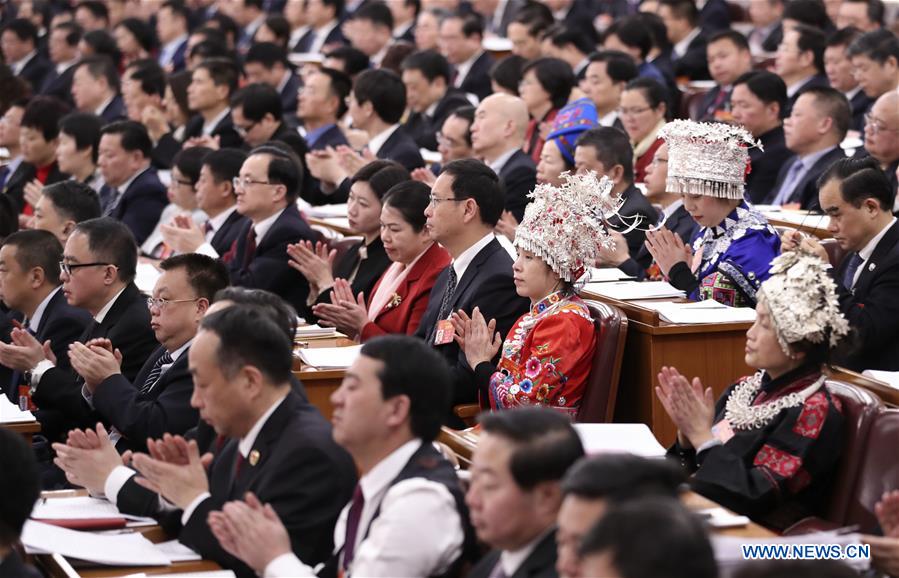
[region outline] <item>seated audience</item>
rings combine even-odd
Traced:
[[[53,66],[39,50],[39,39],[37,27],[29,20],[25,18],[15,18],[6,22],[0,35],[2,39],[2,51],[3,60],[10,68],[15,76],[25,80],[30,87],[32,93],[38,93],[46,76]]]
[[[161,110],[163,106],[167,82],[167,76],[162,67],[154,60],[150,58],[146,58],[129,63],[122,76],[121,91],[128,119],[140,122],[143,120],[146,110],[150,108]]]
[[[411,54],[402,62],[402,79],[406,89],[406,98],[410,112],[407,119],[403,125],[408,134],[413,137],[419,147],[434,151],[438,148],[437,133],[449,115],[456,109],[470,104],[464,94],[460,90],[450,88],[451,70],[448,61],[436,51],[425,51]]]
[[[190,12],[183,2],[176,0],[170,0],[162,4],[157,13],[155,29],[157,38],[161,44],[157,58],[157,63],[169,73],[179,71],[184,69],[186,65],[186,55],[188,40],[188,34],[190,26]]]
[[[575,172],[575,153],[577,140],[584,132],[597,126],[597,111],[590,98],[582,98],[569,104],[558,113],[548,134],[537,167],[537,182],[558,186],[562,186],[562,172]]]
[[[784,122],[785,145],[795,155],[781,166],[777,180],[769,195],[765,200],[766,204],[799,206],[803,209],[818,209],[818,177],[835,161],[845,156],[840,144],[848,131],[851,120],[849,104],[844,95],[835,89],[827,87],[809,88],[799,96],[790,115]]]
[[[672,232],[664,229],[647,232],[647,247],[663,275],[676,287],[686,292],[689,298],[695,300],[712,299],[730,306],[755,306],[758,287],[767,277],[770,261],[780,253],[780,240],[763,215],[745,202],[743,180],[748,159],[748,147],[756,145],[756,141],[743,129],[726,125],[677,120],[664,127],[662,137],[668,145],[668,165],[667,182],[669,191],[683,194],[685,208],[701,228],[689,246]]]
[[[71,88],[76,65],[80,57],[78,46],[82,32],[79,26],[73,22],[61,22],[52,26],[48,34],[47,46],[49,58],[53,66],[49,69],[38,92],[43,95],[56,97],[67,102],[70,106],[74,104],[72,100]]]
[[[40,496],[40,485],[37,465],[32,450],[23,440],[21,435],[6,428],[0,428],[0,467],[5,473],[0,479],[0,548],[0,578],[40,578],[43,574],[23,561],[17,550],[23,528]]]
[[[883,29],[866,33],[859,37],[848,47],[847,54],[853,66],[853,73],[863,91],[870,99],[875,100],[887,92],[899,88],[899,37],[887,30]]]
[[[6,186],[10,179],[18,170],[27,171],[27,165],[23,167],[23,160],[20,142],[21,122],[28,99],[24,98],[12,102],[0,118],[0,145],[8,150],[8,162],[0,168],[0,188],[3,192],[3,196],[7,197]],[[15,213],[19,213],[18,206]]]
[[[283,112],[293,116],[297,107],[297,99],[298,91],[302,85],[302,80],[291,68],[284,49],[270,42],[261,42],[252,45],[243,60],[244,74],[248,83],[264,83],[275,89],[281,100]]]
[[[484,29],[484,21],[478,14],[470,14],[454,13],[443,20],[440,25],[438,44],[441,52],[455,69],[454,87],[472,95],[481,101],[491,94],[490,71],[494,61],[493,56],[482,48]]]
[[[348,372],[340,388],[331,396],[335,409],[333,438],[352,455],[361,475],[352,501],[345,506],[334,531],[334,550],[323,571],[348,576],[428,576],[457,571],[473,558],[475,544],[462,488],[450,463],[432,446],[451,397],[445,364],[439,355],[417,340],[406,337],[381,337],[366,344]],[[248,495],[246,502],[231,502],[210,516],[210,526],[222,545],[250,565],[260,575],[279,577],[316,575],[309,563],[292,551],[288,535],[280,521],[267,515],[262,502]]]
[[[416,18],[413,30],[413,40],[417,51],[438,50],[438,43],[439,29],[441,21],[449,15],[449,12],[439,7],[433,7],[420,10]]]
[[[72,180],[85,184],[98,193],[104,185],[103,179],[98,169],[99,144],[101,136],[102,120],[94,114],[76,112],[65,116],[59,122],[59,131],[56,157],[60,171],[71,176]]]
[[[344,0],[322,0],[318,2],[309,2],[305,4],[304,11],[308,31],[302,36],[294,47],[292,52],[309,53],[319,53],[324,51],[326,47],[345,43],[345,39],[341,30],[341,22]]]
[[[121,61],[123,65],[127,66],[134,62],[150,58],[156,49],[157,39],[151,26],[145,21],[138,18],[130,17],[122,20],[115,25],[113,32],[118,50],[121,56]],[[158,19],[165,21],[166,16]]]
[[[852,63],[848,55],[848,47],[862,34],[858,29],[850,27],[838,30],[828,37],[824,54],[824,69],[830,86],[842,92],[850,103],[852,118],[850,129],[859,133],[863,131],[865,122],[864,117],[874,101],[867,96],[861,88],[855,75]]]
[[[785,30],[783,39],[777,50],[777,54],[774,71],[783,79],[787,87],[788,100],[783,112],[784,117],[790,116],[793,107],[800,95],[808,89],[828,86],[827,78],[824,74],[824,54],[826,42],[826,38],[823,32],[810,26],[801,24],[789,29]]]
[[[589,62],[589,55],[595,51],[594,42],[580,34],[575,29],[557,24],[552,27],[545,33],[542,43],[542,52],[547,56],[565,61],[572,70],[578,82],[584,80]]]
[[[570,69],[564,61],[551,58],[539,58],[529,62],[522,70],[522,80],[519,86],[519,93],[527,108],[530,119],[525,137],[523,150],[535,163],[539,162],[544,143],[545,131],[551,126],[559,110],[567,104],[576,80]]]
[[[343,28],[350,45],[365,54],[369,59],[373,67],[380,67],[382,62],[393,39],[392,34],[394,26],[393,16],[386,3],[376,2],[362,4],[344,23]]]
[[[480,420],[482,432],[472,458],[471,483],[466,498],[478,539],[492,548],[469,572],[470,578],[484,578],[496,576],[554,576],[556,559],[556,519],[562,500],[561,481],[567,470],[585,454],[580,440],[568,418],[545,408],[520,408],[512,411],[485,414]]]
[[[74,71],[72,86],[72,94],[77,110],[84,113],[89,113],[99,116],[105,124],[125,118],[126,112],[122,98],[119,93],[120,84],[119,75],[113,62],[105,56],[93,56],[81,60]]]
[[[647,28],[641,16],[632,15],[612,23],[606,30],[603,37],[602,48],[606,51],[619,51],[630,56],[637,67],[637,76],[652,79],[663,84],[667,84],[667,79],[664,73],[653,63],[646,61],[653,46],[652,32]]]
[[[671,60],[673,64],[673,72],[676,79],[685,78],[691,81],[710,79],[706,58],[706,49],[707,35],[700,25],[698,8],[693,0],[661,0],[657,11],[666,26],[668,39],[673,46],[671,56]]]
[[[782,38],[783,30],[781,21],[786,2],[782,0],[765,0],[749,4],[748,12],[749,19],[753,27],[748,35],[749,44],[753,55],[775,52]]]
[[[536,3],[525,3],[518,8],[508,26],[506,37],[511,43],[511,53],[521,57],[530,62],[542,57],[541,37],[553,22],[553,15],[546,4]]]
[[[201,145],[207,145],[206,139],[210,139],[221,148],[231,147],[240,148],[243,144],[243,140],[234,127],[229,106],[231,94],[237,90],[239,78],[239,71],[234,61],[224,58],[211,58],[204,61],[197,67],[192,69],[191,81],[187,89],[188,105],[190,110],[195,112],[185,126],[184,143],[195,142]]]
[[[43,188],[41,197],[35,206],[31,227],[35,229],[48,231],[55,235],[63,247],[77,224],[83,221],[97,218],[101,216],[99,197],[95,191],[83,183],[72,180],[66,180]]]
[[[181,148],[185,136],[186,126],[192,115],[188,102],[187,91],[191,81],[191,71],[182,71],[168,76],[162,108],[148,106],[142,110],[141,121],[146,127],[153,142],[152,160],[154,165],[160,168],[170,168],[174,156]]]
[[[774,529],[783,529],[806,516],[822,515],[830,499],[830,481],[841,455],[844,418],[840,402],[835,400],[824,384],[826,378],[821,372],[830,355],[851,330],[837,303],[838,288],[824,262],[810,253],[791,251],[773,260],[770,275],[758,291],[757,319],[747,333],[745,363],[759,371],[731,386],[714,403],[711,388],[706,388],[697,377],[690,381],[674,368],[662,367],[656,392],[665,410],[678,429],[677,441],[668,451],[689,471],[691,489],[725,507]]]
[[[742,34],[734,30],[724,30],[716,33],[709,38],[707,45],[707,57],[710,74],[717,85],[706,94],[699,106],[698,115],[694,120],[728,122],[733,120],[731,112],[731,100],[734,82],[742,75],[752,70],[752,59],[747,40]]]
[[[298,99],[297,116],[309,147],[314,151],[346,144],[347,141],[337,123],[347,112],[346,100],[351,90],[352,83],[349,77],[343,73],[334,69],[322,68],[306,77],[304,85],[299,93]]]
[[[836,27],[842,29],[848,27],[853,27],[863,32],[867,32],[879,29],[884,25],[884,14],[885,10],[884,3],[880,0],[846,0],[840,4],[837,16],[834,20]]]
[[[591,54],[584,81],[580,85],[587,97],[591,99],[597,110],[598,122],[599,126],[612,127],[624,130],[619,113],[621,95],[627,84],[637,76],[637,70],[632,59],[628,58],[626,54],[614,51],[602,51]]]
[[[630,139],[633,150],[634,181],[641,183],[645,180],[645,172],[662,140],[657,135],[664,125],[669,114],[668,105],[668,96],[664,86],[650,79],[638,78],[628,83],[621,95],[618,113],[625,131]]]
[[[350,46],[342,45],[329,50],[325,55],[325,59],[323,63],[324,67],[336,70],[345,74],[353,80],[362,72],[370,68],[371,63],[366,55],[359,50]]]
[[[285,119],[281,101],[276,89],[266,84],[258,83],[244,86],[231,97],[231,113],[234,128],[249,147],[254,147],[273,141],[279,141],[289,146],[301,161],[309,150],[306,143],[294,128],[289,125]]]
[[[491,66],[489,74],[490,78],[491,89],[493,93],[503,94],[507,94],[511,96],[519,96],[519,88],[522,77],[522,68],[527,62],[525,59],[517,55],[509,55],[497,61]],[[476,100],[473,95],[469,94],[468,98],[473,101]]]
[[[888,180],[893,191],[897,191],[897,171],[899,171],[899,92],[893,91],[885,94],[878,98],[867,114],[864,135],[864,143],[865,151],[878,162]],[[897,208],[894,202],[894,210]]]

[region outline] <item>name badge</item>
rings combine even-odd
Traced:
[[[444,345],[452,342],[454,338],[454,328],[450,320],[446,319],[438,321],[434,341],[434,345]]]
[[[714,437],[719,440],[722,444],[726,444],[730,439],[734,437],[735,433],[727,419],[723,419],[712,427],[711,431]]]

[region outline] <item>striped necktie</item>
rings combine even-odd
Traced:
[[[146,394],[150,392],[156,384],[160,378],[162,373],[162,366],[173,363],[173,359],[167,351],[156,360],[141,389],[141,394]]]

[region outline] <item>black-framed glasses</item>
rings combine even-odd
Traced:
[[[78,269],[87,267],[106,266],[111,266],[115,267],[115,265],[108,263],[98,262],[78,264],[72,264],[62,261],[59,262],[60,271],[67,275],[71,275],[73,271]]]
[[[250,131],[256,126],[257,126],[258,122],[252,122],[249,126],[245,127],[234,124],[235,131],[244,139]]]

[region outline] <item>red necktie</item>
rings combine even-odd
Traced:
[[[357,484],[353,495],[350,509],[348,513],[344,547],[344,551],[343,565],[345,569],[349,569],[354,557],[355,544],[364,503],[364,497],[361,489],[361,485]]]
[[[248,233],[245,247],[243,263],[243,268],[247,268],[252,260],[254,258],[257,246],[256,241],[256,234],[255,229],[251,227]]]

